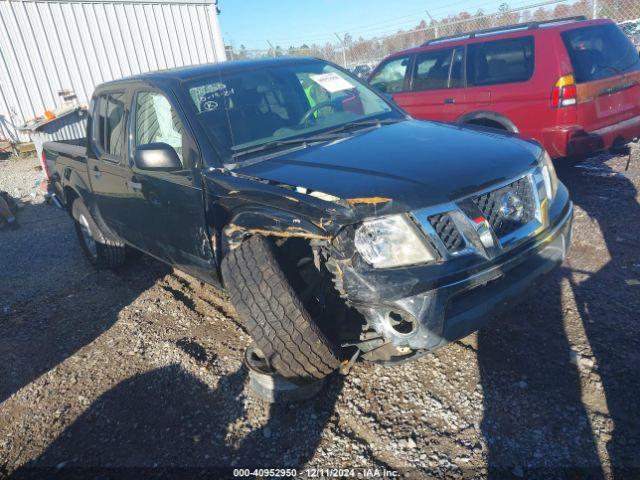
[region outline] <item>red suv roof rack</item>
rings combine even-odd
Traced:
[[[430,40],[422,44],[422,46],[432,45],[451,41],[475,38],[479,36],[485,36],[512,31],[535,29],[542,26],[588,20],[585,16],[571,16],[550,20],[531,22],[522,23],[479,30],[471,32],[442,37]]]

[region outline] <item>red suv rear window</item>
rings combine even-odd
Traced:
[[[615,24],[607,24],[580,28],[563,32],[562,37],[573,65],[575,81],[579,83],[608,78],[633,71],[640,71],[640,59],[637,51],[632,43]]]

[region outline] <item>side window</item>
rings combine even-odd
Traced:
[[[93,125],[93,139],[96,146],[100,149],[101,153],[114,157],[122,157],[124,138],[123,131],[125,118],[124,98],[124,94],[120,93],[114,93],[112,94],[99,96],[95,101]]]
[[[414,70],[412,86],[412,90],[424,90],[447,89],[448,85],[453,49],[440,50],[424,52],[417,55]]]
[[[121,157],[123,150],[123,131],[125,118],[124,111],[124,94],[113,94],[109,95],[106,112],[105,139],[105,146],[104,151],[110,155]]]
[[[534,72],[534,37],[521,37],[517,38],[468,45],[467,62],[467,80],[469,85],[488,85],[528,81]]]
[[[165,96],[159,93],[153,92],[139,92],[136,98],[136,109],[135,142],[136,146],[151,143],[156,143],[160,142],[168,144],[174,148],[183,164],[183,126],[177,114]]]
[[[93,122],[93,138],[95,145],[99,147],[104,152],[104,136],[106,120],[107,98],[106,96],[101,96],[96,98]]]
[[[405,77],[407,68],[409,64],[409,57],[401,57],[390,60],[379,69],[373,76],[370,81],[370,85],[385,93],[396,93],[404,90]]]
[[[459,47],[455,49],[453,56],[453,60],[449,82],[449,88],[459,88],[464,87],[463,73],[464,53],[464,47]]]

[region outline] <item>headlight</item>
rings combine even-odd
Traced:
[[[558,185],[558,181],[555,169],[551,159],[546,150],[543,150],[543,154],[540,158],[539,162],[543,178],[548,199],[551,200],[555,197]]]
[[[355,245],[358,251],[367,262],[377,268],[386,268],[430,262],[436,259],[436,255],[427,243],[426,238],[406,215],[400,214],[380,218],[364,222],[355,232]]]

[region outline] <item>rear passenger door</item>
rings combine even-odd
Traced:
[[[467,88],[466,95],[467,106],[466,111],[489,111],[496,112],[513,121],[520,131],[528,130],[548,113],[550,89],[549,85],[529,81],[534,76],[535,60],[534,36],[522,36],[513,38],[472,43],[467,46],[466,65]]]
[[[122,235],[124,229],[127,191],[126,184],[127,168],[124,162],[126,127],[127,99],[125,91],[99,94],[94,100],[94,104],[87,160],[88,171],[96,206],[100,216],[115,233]]]
[[[450,122],[456,119],[464,105],[465,96],[463,72],[464,68],[464,47],[424,51],[417,54],[413,66],[409,85],[411,93],[405,100],[403,107],[415,118]]]

